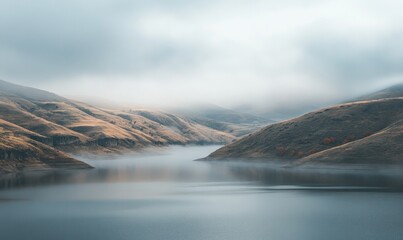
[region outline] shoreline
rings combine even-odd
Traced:
[[[334,164],[312,163],[296,164],[298,160],[270,160],[262,158],[222,158],[207,157],[203,158],[193,160],[196,161],[211,163],[230,163],[242,165],[247,166],[258,166],[264,168],[269,168],[275,170],[293,171],[294,172],[302,171],[316,173],[314,172],[341,173],[361,173],[365,174],[369,173],[374,174],[403,176],[403,165],[401,164]]]

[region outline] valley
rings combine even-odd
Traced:
[[[197,145],[229,143],[239,137],[256,129],[262,125],[220,121],[198,115],[197,120],[177,114],[161,111],[142,109],[103,109],[85,103],[64,98],[52,93],[37,89],[12,84],[4,81],[0,81],[0,136],[1,140],[0,151],[0,171],[13,171],[28,168],[82,167],[87,165],[69,157],[68,153],[88,153],[97,155],[112,154],[117,154],[128,151],[139,151],[148,147],[195,144]],[[55,159],[49,163],[48,159]]]

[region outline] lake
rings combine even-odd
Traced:
[[[370,173],[330,173],[325,171],[315,174],[299,171],[275,170],[264,164],[192,161],[207,155],[220,146],[195,146],[191,147],[169,147],[157,153],[130,154],[111,159],[92,159],[80,158],[96,168],[89,170],[54,171],[34,171],[7,175],[0,178],[0,240],[20,239],[61,240],[81,239],[90,240],[111,239],[115,240],[132,239],[194,240],[282,239],[286,240],[379,239],[403,239],[403,203],[402,178],[394,176],[381,176]]]

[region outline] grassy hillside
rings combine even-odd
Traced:
[[[213,129],[224,132],[228,133],[237,137],[241,137],[245,135],[255,131],[259,129],[263,126],[274,121],[266,119],[250,114],[236,111],[211,104],[198,104],[191,107],[186,108],[172,109],[172,112],[176,112],[195,122]]]
[[[86,164],[81,162],[54,148],[47,145],[41,142],[46,141],[46,137],[23,128],[3,120],[0,120],[0,172],[10,172],[26,168],[35,169],[62,168],[91,168]]]
[[[72,101],[48,92],[16,85],[2,81],[0,81],[0,119],[9,122],[45,137],[52,146],[65,148],[69,146],[98,146],[111,150],[116,147],[141,147],[156,144],[221,143],[226,143],[236,139],[234,135],[217,130],[180,116],[156,111],[134,111],[128,112],[102,109],[83,103]]]
[[[282,160],[290,163],[297,160],[301,163],[311,162],[344,163],[358,163],[395,162],[403,163],[402,154],[402,142],[401,121],[403,117],[403,98],[385,99],[347,103],[309,113],[297,118],[268,126],[257,132],[228,145],[211,154],[210,158],[249,158],[272,160]]]
[[[352,101],[358,101],[373,100],[389,98],[394,98],[403,97],[403,83],[401,84],[395,85],[379,91],[362,96]]]
[[[146,147],[173,144],[223,144],[235,140],[236,136],[230,133],[212,128],[179,115],[156,111],[139,110],[135,111],[110,110],[98,108],[87,104],[66,99],[48,92],[0,81],[0,143],[2,147],[0,151],[0,169],[17,169],[30,165],[40,166],[44,161],[50,166],[54,166],[47,159],[54,159],[59,158],[61,162],[71,161],[73,163],[78,163],[59,150],[70,152],[87,151],[99,153],[119,152],[126,149],[137,149]],[[10,152],[17,158],[10,157]]]
[[[306,157],[296,163],[297,164],[332,164],[336,163],[349,164],[403,164],[403,121],[399,121],[372,135],[365,138],[332,148]]]

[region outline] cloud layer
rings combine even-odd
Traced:
[[[206,101],[229,106],[248,104],[263,106],[268,109],[317,102],[331,102],[392,84],[403,80],[403,2],[390,0],[384,1],[318,1],[314,0],[302,1],[291,0],[281,1],[203,0],[145,1],[113,0],[64,1],[42,0],[2,0],[0,6],[0,78],[49,90],[69,96],[83,96],[110,99],[115,101],[160,104]]]

